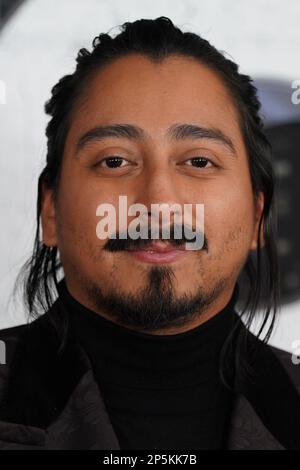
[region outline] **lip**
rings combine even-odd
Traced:
[[[148,246],[137,250],[129,250],[127,251],[130,255],[139,260],[144,262],[153,263],[167,263],[172,262],[187,254],[189,252],[182,247],[176,248],[170,245],[164,244],[157,242]]]

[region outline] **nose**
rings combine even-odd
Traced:
[[[144,175],[140,183],[138,192],[136,194],[136,202],[140,203],[147,207],[149,217],[157,215],[157,211],[170,210],[172,215],[181,213],[183,209],[183,197],[179,183],[171,169],[167,168],[157,167],[147,171]]]

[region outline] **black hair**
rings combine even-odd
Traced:
[[[47,155],[46,164],[38,179],[37,211],[36,216],[37,225],[33,252],[23,269],[25,302],[31,317],[49,310],[57,296],[58,272],[62,268],[57,247],[48,247],[41,242],[40,225],[42,185],[52,189],[55,196],[58,188],[66,138],[72,119],[72,113],[93,74],[116,59],[135,53],[141,54],[158,63],[172,54],[192,58],[207,66],[220,77],[229,92],[238,113],[240,127],[247,153],[254,199],[262,192],[264,196],[264,207],[260,221],[256,253],[250,253],[243,270],[248,287],[242,312],[245,318],[244,322],[249,329],[259,309],[262,321],[257,337],[267,342],[272,331],[279,302],[279,279],[276,246],[276,223],[274,197],[274,177],[271,160],[271,147],[264,133],[263,124],[260,114],[260,105],[255,88],[250,77],[239,72],[237,65],[214,47],[206,40],[195,33],[182,31],[168,18],[163,16],[155,19],[142,19],[132,22],[125,22],[121,27],[121,31],[113,37],[103,32],[93,39],[91,52],[84,48],[80,49],[76,59],[77,64],[74,72],[61,78],[52,89],[52,95],[45,105],[45,111],[51,118],[46,128],[47,144]],[[264,247],[260,246],[263,237]]]

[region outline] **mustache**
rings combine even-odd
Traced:
[[[170,236],[167,238],[162,236],[162,227],[159,228],[159,236],[155,238],[151,238],[151,228],[148,229],[147,238],[138,237],[137,239],[133,239],[128,236],[127,230],[120,232],[116,232],[113,236],[109,237],[104,246],[104,250],[112,252],[124,251],[134,249],[141,249],[151,245],[152,242],[156,240],[166,241],[175,247],[180,247],[188,243],[194,243],[201,234],[204,239],[201,250],[208,251],[208,242],[206,236],[200,232],[189,227],[176,224],[173,224],[170,228]],[[180,238],[175,236],[180,232]]]

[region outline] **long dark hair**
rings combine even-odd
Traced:
[[[262,316],[262,322],[256,337],[267,343],[273,328],[275,317],[278,307],[279,280],[275,239],[276,221],[274,214],[274,178],[271,161],[271,147],[263,131],[263,124],[260,114],[260,105],[255,88],[249,76],[239,73],[238,66],[215,48],[206,40],[194,33],[181,31],[169,18],[161,17],[155,19],[143,19],[123,24],[119,33],[115,37],[102,33],[93,40],[91,52],[84,48],[80,49],[76,60],[77,64],[74,72],[61,78],[52,89],[52,95],[45,105],[45,111],[51,118],[46,128],[47,144],[47,156],[46,165],[39,176],[37,202],[37,225],[33,253],[31,257],[24,266],[22,273],[25,302],[31,317],[38,315],[50,309],[57,295],[58,277],[61,267],[57,247],[48,247],[42,243],[40,231],[41,195],[42,184],[52,189],[55,196],[58,187],[65,142],[72,118],[72,111],[94,72],[113,61],[132,53],[139,53],[157,62],[161,61],[172,54],[193,58],[206,65],[220,77],[227,88],[238,111],[240,127],[247,151],[254,200],[261,191],[264,196],[264,207],[259,226],[256,253],[250,254],[243,271],[248,286],[242,311],[248,330],[259,309]],[[261,243],[262,235],[265,243],[263,249]]]

